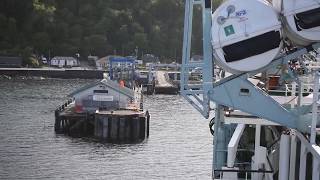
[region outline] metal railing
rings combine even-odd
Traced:
[[[318,145],[310,143],[309,141],[304,135],[297,131],[295,131],[295,134],[292,139],[291,144],[291,148],[296,152],[291,152],[290,164],[299,164],[299,167],[293,166],[290,169],[290,175],[289,179],[293,179],[298,178],[301,180],[308,180],[306,179],[319,180],[320,178],[320,173],[319,169],[320,163],[320,148]],[[295,177],[296,175],[296,171],[300,172],[298,173],[299,177]],[[312,162],[310,162],[310,158],[307,157],[309,156],[313,157],[312,158]],[[298,154],[296,150],[297,150],[300,149],[300,154]],[[298,144],[300,144],[300,147],[298,147]],[[301,162],[297,162],[298,159]],[[299,156],[299,158],[296,157]]]
[[[273,174],[271,175],[272,177],[275,172],[275,171],[268,157],[269,156],[266,156],[267,162],[266,166],[262,169],[248,169],[248,167],[251,167],[254,160],[248,161],[239,162],[239,161],[234,163],[234,169],[230,168],[231,169],[214,169],[213,171],[214,173],[213,178],[214,180],[218,180],[223,179],[224,175],[224,173],[228,173],[232,172],[237,173],[238,179],[242,179],[247,180],[252,179],[252,173],[256,173],[265,175],[268,174]],[[242,149],[237,149],[237,155],[239,155],[239,153],[251,153],[252,155],[254,154],[254,150]],[[223,152],[227,153],[227,150],[217,150],[217,152]],[[227,164],[224,164],[224,167],[227,167]],[[246,166],[245,168],[243,167]]]

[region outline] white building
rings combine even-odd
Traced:
[[[52,58],[50,62],[51,67],[52,66],[56,66],[61,68],[64,67],[72,67],[79,66],[80,64],[78,60],[72,57],[61,57],[57,56],[53,58]]]
[[[135,98],[134,91],[126,87],[121,87],[119,84],[108,79],[104,79],[102,80],[84,87],[77,90],[70,94],[69,96],[75,99],[76,112],[94,112],[99,109],[115,110],[118,109],[126,109],[129,104],[133,102]]]
[[[113,58],[124,58],[124,57],[113,55],[109,55],[111,56],[106,56],[101,58],[96,61],[96,67],[98,70],[102,70],[107,69],[110,67],[110,59]],[[130,68],[132,65],[132,63],[130,62],[113,62],[112,65],[113,68]],[[128,58],[132,58],[130,57],[125,57]]]

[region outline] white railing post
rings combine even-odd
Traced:
[[[296,103],[294,102],[296,102],[295,98],[296,94],[296,87],[297,83],[295,82],[294,81],[291,85],[292,87],[291,91],[291,95],[292,99],[290,104],[292,109],[293,107],[294,109],[294,107]]]
[[[262,157],[260,156],[265,156],[266,154],[261,153],[262,149],[260,145],[261,128],[261,125],[259,124],[256,125],[255,134],[255,149],[253,161],[252,169],[256,170],[260,168],[259,166],[261,165]],[[262,179],[262,174],[258,173],[252,173],[252,179],[254,179],[258,180]]]
[[[304,91],[303,87],[303,83],[301,82],[299,82],[298,98],[297,105],[299,107],[301,107],[301,103],[303,95],[303,89]]]
[[[313,165],[312,169],[313,167],[312,172],[312,180],[319,180],[320,175],[319,171],[319,167],[320,163],[319,164],[319,159],[317,159],[314,155],[313,158]]]
[[[289,178],[289,169],[290,151],[290,135],[284,134],[281,135],[280,145],[279,170],[279,180],[288,180]]]
[[[301,148],[300,161],[299,176],[299,180],[305,180],[306,176],[306,162],[307,150],[305,146],[301,140]]]
[[[296,170],[295,172],[296,162],[296,153],[297,143],[296,136],[294,133],[291,137],[291,141],[290,154],[290,164],[289,175],[289,179],[291,180],[295,179],[295,174]]]
[[[314,80],[313,97],[312,114],[312,118],[311,135],[310,142],[311,144],[315,144],[316,142],[316,129],[317,117],[318,105],[317,100],[318,102],[319,86],[319,73],[316,71],[314,75]]]

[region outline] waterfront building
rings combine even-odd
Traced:
[[[75,106],[76,112],[94,112],[98,109],[107,109],[109,110],[123,109],[127,108],[130,103],[134,100],[134,91],[126,87],[118,85],[119,84],[108,79],[102,80],[79,89],[70,94],[69,96],[75,99]]]
[[[50,62],[51,67],[52,66],[55,66],[60,68],[67,67],[76,67],[80,65],[80,63],[76,58],[72,57],[63,57],[57,56],[53,58],[52,58]]]

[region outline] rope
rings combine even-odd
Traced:
[[[213,127],[215,123],[215,117],[214,117],[210,120],[209,125],[210,132],[214,137],[214,131]]]

